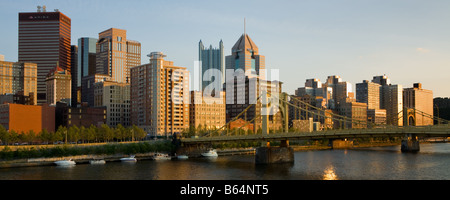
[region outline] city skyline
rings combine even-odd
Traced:
[[[329,75],[338,75],[353,85],[378,75],[387,75],[395,83],[407,87],[419,81],[424,87],[433,90],[434,97],[450,97],[450,88],[446,87],[450,82],[447,77],[450,72],[450,59],[446,55],[450,54],[448,47],[450,27],[441,21],[450,15],[446,8],[450,7],[450,2],[440,1],[429,4],[417,1],[378,2],[370,1],[363,2],[349,1],[345,4],[338,2],[285,2],[276,4],[247,2],[243,2],[241,6],[234,8],[233,4],[209,3],[203,1],[167,3],[156,4],[151,2],[133,1],[125,3],[108,1],[76,2],[43,1],[38,3],[47,6],[47,11],[58,9],[72,19],[72,45],[77,45],[78,38],[85,37],[97,38],[99,32],[113,27],[127,30],[129,37],[140,41],[142,45],[141,57],[145,63],[146,54],[155,51],[161,51],[167,53],[169,59],[193,72],[194,61],[198,60],[198,41],[202,40],[206,44],[214,44],[222,38],[226,57],[234,43],[244,31],[244,18],[246,18],[246,33],[257,43],[262,55],[266,56],[266,68],[280,69],[280,78],[284,83],[283,90],[291,94],[307,79],[316,78],[323,80]],[[2,33],[4,40],[0,41],[0,54],[5,55],[5,61],[17,62],[18,21],[17,12],[36,12],[37,3],[30,1],[4,1],[1,9],[0,22],[7,32]],[[120,8],[125,12],[96,14],[99,10]],[[243,11],[248,6],[254,7],[251,11]],[[152,27],[162,27],[155,32]],[[299,73],[288,73],[294,70]]]

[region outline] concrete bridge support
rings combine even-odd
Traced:
[[[294,153],[293,149],[289,146],[289,141],[287,140],[282,140],[280,146],[281,147],[272,147],[271,148],[270,143],[257,148],[256,147],[255,158],[255,164],[268,164],[281,163],[285,163],[294,162]]]
[[[403,139],[401,143],[401,151],[404,152],[416,152],[420,151],[420,147],[419,143],[418,138],[415,134],[407,134]]]
[[[345,149],[352,148],[353,146],[353,141],[345,139],[330,139],[330,145],[332,149]]]

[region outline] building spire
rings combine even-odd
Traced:
[[[246,25],[245,16],[244,19],[244,37],[246,34]]]

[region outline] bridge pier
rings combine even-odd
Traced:
[[[343,149],[352,148],[353,146],[353,141],[345,139],[344,140],[342,139],[330,139],[330,145],[332,149]]]
[[[255,164],[268,164],[281,163],[285,163],[294,162],[294,153],[293,149],[289,146],[289,141],[287,140],[282,140],[280,146],[281,147],[274,147],[270,146],[270,142],[263,142],[263,144],[265,144],[260,147],[256,148],[255,157]]]
[[[407,134],[403,139],[401,143],[401,152],[416,152],[420,151],[420,147],[419,143],[418,138],[415,134]]]

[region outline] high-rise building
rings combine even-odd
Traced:
[[[226,85],[226,117],[228,122],[237,116],[252,104],[254,104],[244,114],[238,117],[246,121],[250,121],[254,119],[252,123],[254,128],[253,132],[257,132],[262,126],[262,120],[261,116],[262,106],[261,100],[257,99],[262,93],[262,91],[266,91],[270,92],[267,96],[276,95],[279,97],[282,92],[282,82],[278,81],[268,81],[255,77],[251,78],[247,76],[245,78],[245,82],[241,83],[236,79],[233,85],[228,81]],[[274,106],[273,111],[269,116],[269,121],[268,128],[271,130],[279,130],[283,128],[283,119],[279,107]],[[271,100],[279,100],[274,98]]]
[[[367,128],[367,104],[363,103],[347,101],[348,102],[341,102],[338,107],[339,114],[347,117],[351,119],[351,122],[347,121],[343,122],[341,122],[345,124],[341,124],[346,128]],[[339,124],[338,120],[336,124]]]
[[[108,125],[111,127],[115,127],[120,124],[126,127],[130,126],[130,83],[120,83],[109,81],[104,81],[102,82],[98,82],[94,84],[94,107],[106,107],[107,114],[106,123]]]
[[[22,95],[29,96],[33,101],[33,105],[37,105],[37,64],[33,63],[16,62],[0,61],[0,94],[16,94],[22,91]]]
[[[201,127],[205,129],[216,129],[220,128],[226,124],[226,111],[225,92],[220,92],[220,97],[203,96],[203,93],[200,91],[191,91],[190,96],[191,100],[190,105],[190,125],[196,128]]]
[[[88,106],[93,107],[94,105],[94,84],[98,82],[109,81],[111,81],[111,77],[109,75],[99,74],[95,74],[83,77],[82,76],[81,98],[81,102],[83,103],[87,103]]]
[[[199,61],[201,61],[201,70],[202,74],[200,82],[202,83],[202,91],[204,91],[204,88],[211,84],[213,80],[216,84],[217,83],[221,85],[215,85],[215,88],[222,88],[223,84],[225,81],[225,75],[224,52],[224,48],[222,40],[219,43],[219,48],[213,48],[211,44],[209,48],[205,48],[201,40],[200,39],[199,46]],[[212,69],[216,69],[220,71],[220,77],[211,78],[211,81],[205,81],[202,76],[206,76],[211,77],[214,75],[212,71],[207,71]]]
[[[78,46],[76,45],[72,45],[71,48],[71,68],[72,66],[71,75],[72,75],[71,80],[72,81],[71,86],[71,106],[73,107],[77,107],[78,104],[82,102],[81,101],[77,101],[80,99],[78,95],[78,91],[81,90],[78,86],[77,74],[79,70],[78,69]],[[80,83],[81,85],[81,81],[80,79]]]
[[[0,61],[4,61],[5,58],[3,57],[5,56],[0,54]]]
[[[386,109],[386,124],[392,125],[403,126],[403,87],[400,85],[392,85],[390,80],[387,76],[383,75],[384,76],[374,76],[372,82],[380,85],[380,102],[379,104],[381,109]]]
[[[384,85],[382,86],[383,100],[385,107],[382,107],[382,109],[386,109],[386,124],[399,126],[403,126],[403,87],[400,85]]]
[[[184,67],[180,67],[174,66],[172,61],[164,60],[165,55],[161,52],[153,52],[149,55],[150,59],[150,63],[131,68],[131,123],[140,127],[153,136],[167,136],[181,132],[189,127],[189,71]]]
[[[135,41],[127,40],[126,30],[119,29],[113,28],[109,29],[99,33],[99,38],[96,45],[96,73],[101,74],[106,74],[111,76],[111,80],[116,82],[123,83],[129,82],[130,73],[129,68],[140,65],[141,64],[141,60],[140,56],[141,52],[141,46],[139,42]]]
[[[365,80],[361,83],[357,83],[356,86],[356,98],[357,102],[367,103],[368,109],[379,109],[380,107],[380,89],[381,85],[373,82],[369,82],[368,80]]]
[[[65,70],[71,71],[71,19],[59,11],[55,12],[47,12],[39,10],[37,12],[19,13],[18,44],[18,58],[19,62],[31,62],[37,64],[37,100],[38,104],[47,102],[47,96],[45,79],[48,73],[57,66]]]
[[[405,108],[413,108],[417,111],[414,112],[415,116],[415,122],[414,120],[416,126],[422,126],[433,125],[433,119],[429,116],[433,116],[433,92],[430,90],[423,89],[421,83],[414,83],[412,88],[405,88],[403,91],[403,100]]]
[[[77,74],[77,83],[78,83],[77,87],[81,87],[81,78],[87,76],[92,75],[96,73],[96,46],[97,40],[98,39],[94,38],[83,37],[78,39],[78,70],[76,76]]]
[[[69,104],[71,101],[71,87],[72,89],[71,82],[72,84],[71,77],[71,73],[58,67],[50,71],[46,78],[47,94],[47,104],[55,105],[57,101],[63,101]]]
[[[254,77],[258,77],[265,80],[265,58],[263,55],[259,55],[259,51],[256,45],[247,34],[243,34],[234,45],[231,50],[232,50],[232,55],[226,56],[225,61],[226,59],[226,69],[231,69],[236,70],[240,69],[245,72],[245,76]],[[226,82],[230,78],[232,82],[233,77],[226,77]]]

